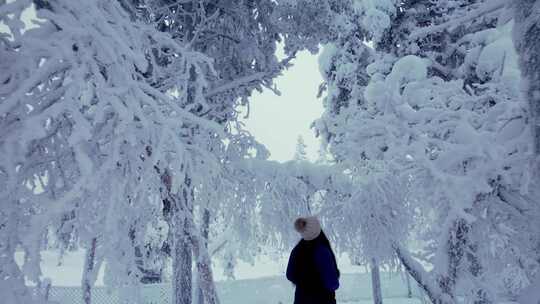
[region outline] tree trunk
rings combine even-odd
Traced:
[[[173,227],[173,265],[172,263],[173,271],[173,304],[192,304],[192,253],[190,243],[189,244],[187,229],[188,229],[187,222],[178,216],[174,216],[173,219],[174,222]]]
[[[209,230],[210,220],[210,212],[206,207],[203,212],[202,226],[201,233],[203,244],[203,245],[207,251],[208,249]],[[201,283],[199,277],[200,277],[198,274],[197,278],[198,284],[197,282],[198,290],[198,304],[204,304],[204,296],[203,291],[201,287]]]
[[[85,261],[84,271],[82,280],[83,302],[85,304],[91,304],[91,289],[94,283],[92,278],[94,273],[96,264],[95,262],[95,258],[97,242],[97,238],[94,237],[91,241],[90,247],[87,251]]]
[[[378,261],[374,258],[372,258],[371,265],[371,276],[372,286],[373,300],[374,304],[382,304],[383,302],[382,294],[380,277],[380,273]]]
[[[19,218],[17,212],[10,205],[5,208],[0,208],[0,287],[2,303],[11,304],[28,304],[33,303],[30,290],[25,283],[24,275],[15,260],[15,255],[18,242],[18,228]],[[9,202],[8,204],[17,204],[14,202]]]
[[[173,290],[172,295],[172,304],[192,304],[192,267],[193,261],[191,243],[189,238],[190,234],[189,217],[192,216],[190,197],[192,197],[191,182],[186,172],[184,179],[184,185],[181,195],[172,193],[172,174],[166,169],[161,176],[162,183],[165,187],[163,212],[171,230],[170,234],[171,252],[173,272],[172,285]]]
[[[176,232],[174,240],[175,246],[175,257],[176,263],[175,274],[174,280],[175,284],[175,304],[192,304],[192,291],[193,293],[192,280],[193,276],[192,271],[193,260],[192,247],[190,240],[191,232],[190,221],[192,221],[193,213],[192,205],[193,191],[189,175],[185,172],[184,179],[184,183],[181,195],[176,201],[178,207],[174,209],[177,215],[175,225],[179,228]]]
[[[48,278],[46,278],[38,284],[39,288],[40,295],[42,299],[45,303],[48,303],[50,296],[50,292],[52,285],[52,283],[50,279]]]
[[[479,244],[469,245],[469,249],[466,255],[467,260],[469,265],[468,269],[473,278],[480,279],[484,274],[484,270],[477,255],[478,245]],[[476,296],[473,302],[475,304],[488,304],[493,302],[490,295],[482,285],[478,285],[480,286],[475,286],[474,292]]]
[[[213,279],[210,256],[209,257],[208,251],[199,241],[198,237],[194,236],[192,239],[193,249],[194,254],[196,257],[197,275],[197,279],[199,283],[199,289],[205,304],[220,304],[215,283]]]
[[[428,274],[424,271],[422,266],[411,258],[405,250],[398,246],[394,248],[399,259],[407,271],[423,290],[434,304],[451,303],[455,303],[455,287],[457,282],[460,267],[465,256],[466,248],[468,244],[468,234],[470,229],[469,225],[465,219],[460,218],[455,220],[451,228],[448,232],[448,238],[446,244],[446,250],[448,257],[448,264],[445,273],[440,274],[436,279],[437,285],[430,283],[431,279]]]
[[[514,26],[514,43],[518,53],[521,72],[526,85],[526,92],[530,107],[530,116],[534,134],[534,149],[537,157],[540,155],[540,51],[540,2],[533,0],[516,0],[513,4],[515,9],[514,14],[515,25]]]
[[[412,298],[413,294],[412,293],[411,283],[410,280],[410,276],[407,271],[404,274],[406,279],[407,291],[407,298]]]
[[[448,257],[448,262],[446,274],[442,274],[437,278],[439,285],[443,292],[450,296],[451,298],[455,298],[455,287],[458,279],[459,269],[465,255],[466,246],[468,245],[468,240],[469,226],[465,219],[460,218],[454,221],[452,227],[448,233],[448,239],[446,245],[446,249]]]
[[[394,244],[394,250],[398,258],[402,264],[409,275],[415,280],[418,285],[424,292],[428,297],[433,304],[456,304],[455,300],[447,295],[448,294],[443,293],[439,285],[433,283],[433,279],[423,268],[420,264],[411,257],[407,250],[396,244]]]

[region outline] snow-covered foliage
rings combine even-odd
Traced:
[[[539,85],[540,81],[540,62],[539,55],[537,51],[540,44],[539,28],[540,24],[539,16],[540,12],[540,4],[536,1],[520,1],[513,2],[515,24],[513,37],[518,52],[520,56],[520,65],[522,74],[525,80],[525,85],[531,113],[531,122],[534,126],[533,130],[535,137],[535,151],[538,156],[540,152],[540,89]]]
[[[326,81],[325,116],[315,123],[336,162],[361,179],[374,180],[363,188],[363,197],[379,197],[372,204],[384,204],[376,184],[381,174],[399,178],[392,185],[401,187],[402,195],[392,195],[395,204],[412,212],[414,221],[407,221],[407,217],[394,219],[393,226],[414,233],[414,237],[426,241],[413,250],[430,259],[423,259],[432,266],[431,279],[420,278],[423,272],[415,262],[406,267],[426,290],[432,301],[454,301],[456,293],[465,294],[473,301],[492,301],[503,289],[505,296],[512,297],[524,284],[524,277],[533,277],[538,270],[538,236],[533,226],[524,227],[512,217],[502,217],[509,212],[507,208],[528,205],[528,212],[519,212],[514,216],[529,220],[538,215],[538,205],[519,196],[529,197],[532,189],[531,170],[533,151],[529,107],[520,89],[521,81],[511,34],[513,24],[503,2],[490,1],[465,4],[460,1],[416,1],[400,3],[395,9],[385,9],[391,23],[380,22],[375,29],[360,25],[365,34],[352,49],[350,37],[327,46],[321,60],[321,68]],[[393,244],[375,254],[370,249],[371,237],[361,236],[358,241],[372,255],[388,256],[388,249],[393,249],[404,264],[410,262],[403,253],[404,247],[390,230],[375,228],[380,224],[366,220],[373,228],[363,228],[375,232]],[[363,43],[362,39],[373,39],[374,49]],[[372,216],[373,212],[357,211],[359,217]],[[522,260],[537,261],[526,267],[521,266]],[[535,240],[531,243],[520,238],[521,233]],[[386,218],[391,218],[394,208],[387,208]],[[428,286],[425,281],[435,280],[438,286]],[[361,204],[362,199],[353,200],[349,204]],[[499,286],[505,288],[496,290],[485,286]],[[393,187],[384,187],[390,194]],[[413,222],[428,224],[422,227]]]
[[[243,203],[239,200],[252,199],[251,204],[246,204],[249,210],[242,207],[243,216],[238,219],[244,221],[251,221],[251,223],[238,223],[244,227],[254,227],[253,234],[250,239],[260,243],[250,244],[255,247],[267,245],[279,252],[289,247],[298,240],[298,236],[290,224],[299,216],[308,214],[319,215],[324,222],[326,218],[330,218],[336,207],[343,203],[350,195],[352,190],[350,179],[337,168],[325,165],[315,165],[305,161],[292,161],[282,164],[275,162],[249,159],[236,164],[236,170],[234,174],[238,181],[253,188],[253,196],[249,197],[245,196],[236,200],[236,204]],[[337,237],[330,229],[330,237]],[[234,208],[241,208],[238,204]],[[246,232],[251,231],[244,228]]]
[[[290,225],[297,215],[318,214],[337,249],[360,263],[388,266],[400,262],[434,303],[454,303],[461,294],[468,301],[481,302],[514,299],[540,274],[540,214],[537,166],[538,145],[538,22],[539,1],[461,0],[444,1],[304,0],[219,1],[215,0],[86,0],[14,0],[0,4],[0,25],[8,30],[0,33],[0,174],[0,293],[6,303],[37,303],[43,295],[31,294],[24,279],[41,284],[40,251],[49,238],[62,250],[78,246],[87,250],[82,284],[86,304],[91,302],[91,288],[101,265],[107,261],[106,283],[119,288],[126,304],[139,301],[136,285],[147,280],[161,280],[167,259],[172,259],[174,304],[219,303],[212,275],[212,256],[222,258],[231,277],[238,257],[249,261],[265,247],[283,251],[298,239]],[[283,164],[266,161],[268,153],[239,123],[239,107],[249,107],[251,92],[265,88],[278,92],[272,80],[288,67],[298,50],[317,51],[324,44],[319,66],[325,82],[320,88],[326,112],[314,125],[332,161],[315,165],[306,161],[303,143],[299,140],[296,160]],[[286,58],[280,61],[275,52],[278,43],[284,43]],[[15,251],[25,251],[22,267],[15,263]],[[25,19],[29,10],[38,12],[32,26]],[[192,264],[196,280],[192,285]]]
[[[340,212],[342,218],[330,227],[340,233],[336,243],[342,251],[346,252],[353,258],[354,262],[362,265],[369,264],[374,259],[387,265],[392,265],[394,261],[392,252],[395,244],[402,244],[408,239],[409,222],[412,218],[410,212],[405,205],[401,203],[404,199],[403,189],[405,185],[397,177],[387,175],[372,178],[366,181],[355,182],[356,190],[350,198],[350,203],[344,204]]]
[[[223,131],[220,126],[190,113],[185,106],[187,98],[194,104],[204,103],[207,84],[203,71],[211,70],[211,60],[200,53],[195,52],[149,25],[133,21],[119,3],[112,1],[56,1],[37,11],[39,26],[26,30],[20,19],[21,13],[31,5],[31,1],[14,1],[2,6],[1,17],[12,35],[1,39],[2,83],[0,96],[2,165],[2,230],[2,265],[11,265],[1,282],[2,294],[7,296],[7,303],[29,303],[31,297],[24,288],[23,275],[36,282],[40,281],[39,254],[41,239],[49,225],[74,230],[81,244],[95,253],[91,263],[97,266],[106,258],[113,275],[108,281],[121,285],[137,283],[139,278],[134,247],[143,246],[147,227],[157,225],[157,214],[161,213],[160,176],[155,172],[168,167],[178,171],[196,157],[208,161],[214,159],[209,152],[201,153],[200,148]],[[20,270],[13,261],[14,252],[20,248],[25,250],[25,263]],[[91,284],[99,267],[87,266],[92,273],[85,276],[83,284]],[[198,126],[198,137],[190,142],[190,129],[185,126]],[[172,187],[177,190],[182,184],[176,183]]]
[[[306,149],[307,147],[302,136],[298,136],[297,140],[296,149],[293,159],[299,161],[305,161],[307,160],[307,156]]]
[[[270,175],[258,178],[261,188],[250,187],[254,180],[233,179],[225,174],[240,170],[233,165],[256,149],[258,159],[264,159],[267,154],[237,123],[238,105],[247,105],[247,98],[253,89],[273,88],[272,79],[288,66],[289,58],[279,63],[275,54],[280,12],[273,1],[237,2],[233,7],[214,1],[88,1],[83,4],[71,1],[48,2],[17,0],[1,6],[0,17],[10,31],[1,40],[2,70],[1,102],[2,146],[2,200],[7,205],[2,210],[2,236],[9,240],[2,247],[2,263],[10,271],[2,280],[2,289],[9,295],[8,302],[31,302],[32,297],[25,288],[23,276],[40,284],[39,254],[44,234],[53,232],[61,247],[81,246],[87,250],[85,270],[82,280],[85,302],[91,302],[91,287],[102,262],[107,259],[106,283],[112,286],[122,286],[124,301],[137,302],[137,290],[130,287],[147,278],[148,273],[160,275],[166,254],[172,257],[176,303],[191,301],[191,293],[184,292],[191,287],[191,258],[195,259],[198,280],[205,302],[218,303],[212,284],[210,254],[222,247],[218,241],[208,241],[211,230],[220,230],[219,219],[245,219],[245,214],[261,207],[255,203],[267,186],[280,178]],[[237,240],[251,240],[244,235],[256,230],[259,225],[243,221],[225,231],[234,231],[230,243]],[[36,10],[39,20],[34,28],[25,28],[24,11]],[[26,250],[25,264],[20,268],[14,263],[14,252],[20,249]],[[246,247],[237,247],[247,256],[260,240],[258,233]],[[280,194],[293,204],[293,198],[286,195],[289,185],[283,184]]]
[[[356,12],[360,17],[361,26],[367,33],[367,39],[378,43],[382,38],[384,34],[391,26],[391,19],[395,18],[397,14],[397,5],[400,1],[392,0],[375,1],[371,0],[358,0],[354,2],[354,8]]]

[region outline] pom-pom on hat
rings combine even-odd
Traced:
[[[301,235],[304,240],[309,241],[314,239],[318,237],[321,232],[321,228],[320,223],[315,216],[311,216],[307,217],[302,217],[295,220],[294,225],[295,230]]]

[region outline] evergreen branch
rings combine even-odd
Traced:
[[[425,27],[421,28],[413,33],[409,36],[411,40],[419,40],[424,38],[432,34],[444,31],[448,29],[456,26],[473,20],[482,16],[496,11],[501,9],[506,6],[506,1],[502,0],[494,1],[484,6],[479,8],[472,12],[460,18],[448,21],[438,25]]]

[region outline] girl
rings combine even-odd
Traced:
[[[293,225],[298,233],[299,232],[302,238],[292,251],[289,260],[286,273],[287,279],[293,283],[296,287],[294,304],[336,304],[335,291],[339,286],[339,279],[340,273],[337,267],[336,259],[329,242],[327,238],[321,229],[320,223],[316,217],[298,218]]]

